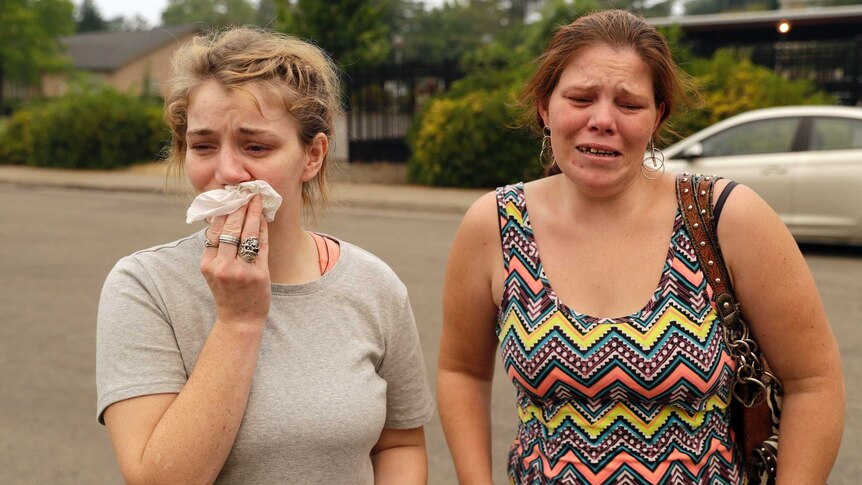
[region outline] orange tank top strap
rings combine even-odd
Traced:
[[[320,234],[313,232],[309,232],[317,248],[320,271],[321,276],[328,271],[335,265],[340,255],[340,246],[335,240]]]

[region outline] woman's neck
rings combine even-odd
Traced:
[[[561,175],[553,178],[554,190],[547,192],[555,194],[556,203],[552,203],[561,214],[568,213],[582,222],[593,219],[600,221],[618,220],[633,217],[638,217],[640,212],[650,206],[662,195],[665,188],[666,180],[634,180],[629,184],[614,193],[604,195],[588,194],[576,187],[571,181]]]
[[[298,284],[308,282],[320,276],[319,266],[316,246],[312,238],[302,227],[298,220],[291,224],[285,224],[288,222],[275,220],[269,227],[269,266],[272,283],[291,284]]]

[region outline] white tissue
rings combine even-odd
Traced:
[[[201,193],[193,201],[187,212],[186,222],[190,223],[210,218],[215,216],[224,215],[232,213],[249,202],[255,194],[261,194],[263,213],[268,222],[272,222],[283,199],[268,183],[262,180],[255,181],[243,182],[237,185],[229,185],[222,189],[213,190]]]

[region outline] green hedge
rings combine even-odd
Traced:
[[[444,97],[431,100],[421,114],[407,140],[413,152],[408,164],[408,180],[426,185],[489,188],[521,180],[531,180],[539,177],[543,170],[538,158],[539,147],[537,138],[524,129],[513,127],[519,117],[516,109],[511,106],[515,88],[504,87],[492,90],[481,90],[470,92],[458,97]]]
[[[69,94],[55,100],[23,108],[14,114],[5,130],[0,135],[0,163],[12,163],[48,167],[86,169],[111,169],[156,159],[169,135],[162,121],[162,109],[153,102],[109,89]]]
[[[32,157],[33,146],[31,124],[31,120],[34,113],[30,110],[22,109],[17,111],[13,114],[0,132],[0,163],[7,164],[27,164]]]
[[[806,80],[789,80],[767,68],[753,64],[750,59],[750,51],[725,48],[717,50],[711,59],[696,59],[684,65],[687,72],[696,79],[703,93],[703,105],[680,114],[669,121],[675,134],[668,138],[671,143],[737,114],[756,109],[778,106],[805,105],[832,105],[836,103],[834,96],[818,90],[814,84]]]

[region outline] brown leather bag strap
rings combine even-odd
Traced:
[[[702,269],[714,291],[717,310],[722,318],[735,322],[739,317],[739,309],[733,294],[731,281],[720,251],[713,221],[713,210],[711,202],[714,185],[717,177],[683,173],[676,176],[676,186],[678,203]]]
[[[713,189],[716,178],[697,175],[681,174],[676,177],[676,187],[679,206],[703,273],[713,289],[718,316],[724,328],[723,336],[729,352],[736,364],[735,378],[732,385],[733,407],[731,414],[731,426],[735,429],[743,450],[749,483],[761,483],[763,470],[768,469],[770,477],[774,480],[776,463],[778,423],[780,412],[781,383],[770,373],[744,320],[734,296],[730,279],[719,247],[711,202]]]

